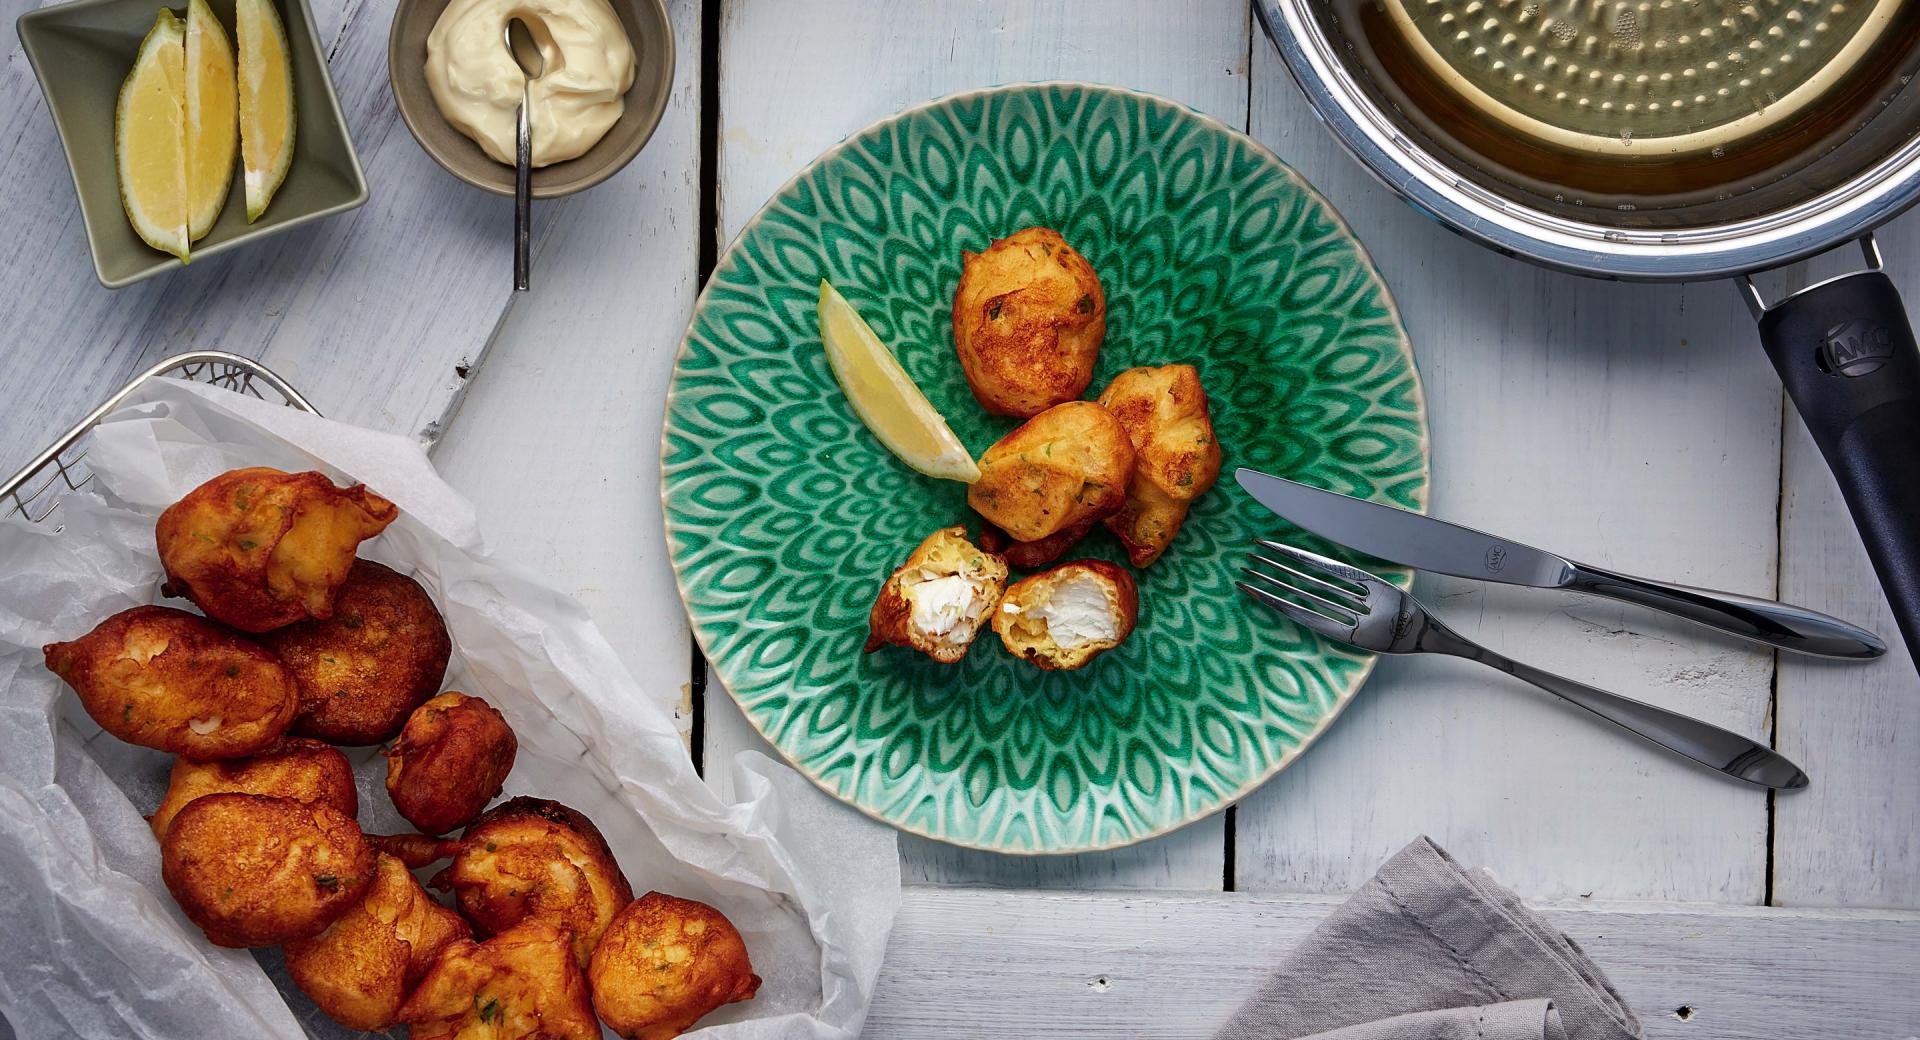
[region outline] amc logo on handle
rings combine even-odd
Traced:
[[[1817,360],[1821,368],[1828,373],[1849,377],[1865,376],[1878,370],[1890,359],[1892,352],[1892,337],[1888,330],[1879,324],[1862,319],[1850,319],[1837,324],[1827,331],[1818,349]]]

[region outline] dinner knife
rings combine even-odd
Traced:
[[[1402,509],[1323,490],[1247,468],[1236,470],[1236,481],[1261,504],[1304,530],[1378,558],[1423,570],[1472,579],[1541,588],[1563,588],[1654,608],[1705,626],[1790,651],[1827,657],[1866,659],[1883,655],[1887,644],[1869,631],[1822,613],[1783,603],[1630,576],[1576,562],[1517,542]]]

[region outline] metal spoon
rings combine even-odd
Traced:
[[[505,33],[505,41],[509,51],[523,73],[523,92],[517,115],[516,158],[514,287],[517,292],[529,289],[532,155],[530,123],[530,84],[544,72],[544,58],[526,23],[519,16],[509,19]]]

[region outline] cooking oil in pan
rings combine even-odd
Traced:
[[[1849,142],[1901,91],[1920,49],[1920,12],[1906,0],[1329,0],[1333,30],[1345,39],[1379,99],[1453,156],[1554,203],[1644,214],[1717,201],[1773,186],[1775,195],[1792,188],[1784,181]],[[1878,130],[1886,151],[1920,127]],[[1658,215],[1622,218],[1621,222],[1660,221]]]

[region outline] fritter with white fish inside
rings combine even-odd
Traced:
[[[991,624],[1009,652],[1046,670],[1074,670],[1087,664],[1095,655],[1123,644],[1135,627],[1139,608],[1138,591],[1133,576],[1120,566],[1101,560],[1080,560],[1061,565],[1019,581],[1010,588]]]
[[[967,540],[964,527],[956,526],[934,531],[885,582],[869,616],[869,637],[864,650],[870,653],[887,644],[909,646],[942,663],[953,663],[963,658],[1005,590],[1008,574],[1006,563],[996,555],[982,551]]]

